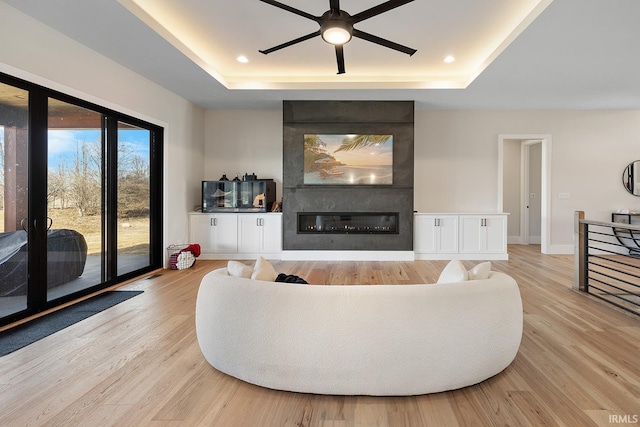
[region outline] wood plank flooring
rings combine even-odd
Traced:
[[[408,397],[326,396],[275,391],[248,384],[216,371],[202,357],[195,337],[194,320],[195,297],[201,277],[212,269],[227,264],[221,261],[198,261],[192,269],[180,271],[163,270],[158,277],[137,279],[121,289],[142,289],[144,293],[0,359],[0,426],[167,426],[507,426],[593,426],[620,425],[619,420],[640,424],[640,320],[571,290],[573,279],[573,256],[539,254],[539,246],[509,246],[510,261],[493,261],[494,269],[512,275],[519,283],[524,305],[524,332],[521,348],[513,364],[496,376],[475,386],[445,393]],[[406,284],[435,282],[446,261],[406,262],[274,262],[277,271],[304,277],[311,283],[348,284]],[[476,262],[464,261],[468,268]]]

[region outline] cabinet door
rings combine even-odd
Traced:
[[[458,217],[453,215],[449,216],[442,216],[438,217],[437,226],[438,241],[437,250],[440,253],[458,253]]]
[[[198,214],[196,215],[189,215],[189,243],[198,243],[201,247],[201,252],[215,252],[215,236],[213,228],[214,220],[214,215],[204,215]]]
[[[261,252],[267,254],[279,253],[282,252],[282,216],[279,214],[271,214],[262,216],[262,239]]]
[[[218,214],[213,216],[214,223],[213,224],[215,244],[215,252],[232,253],[238,252],[238,216],[235,214]]]
[[[260,250],[260,246],[262,227],[260,227],[261,217],[254,214],[240,214],[238,217],[238,252],[243,253],[258,253]]]
[[[484,244],[483,251],[489,253],[502,253],[507,251],[506,240],[506,217],[502,216],[485,216],[484,234]]]
[[[484,217],[473,215],[460,215],[460,253],[478,253],[483,252],[483,239],[482,235],[483,229],[482,224]]]
[[[435,227],[437,217],[430,215],[416,215],[414,218],[414,251],[417,253],[437,253],[436,225]]]

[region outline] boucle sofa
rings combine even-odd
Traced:
[[[196,302],[196,329],[198,342],[206,360],[218,370],[247,382],[273,389],[320,394],[359,395],[414,395],[446,391],[475,384],[499,373],[513,361],[520,345],[523,321],[521,297],[516,282],[506,274],[491,271],[488,279],[441,284],[393,285],[306,285],[256,280],[228,275],[226,267],[208,273],[202,280]]]

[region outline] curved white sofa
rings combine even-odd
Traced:
[[[218,370],[247,382],[274,389],[321,394],[356,395],[415,395],[451,390],[475,384],[503,371],[515,357],[521,341],[523,321],[521,296],[515,280],[503,273],[491,272],[488,279],[443,284],[395,285],[309,285],[262,281],[230,276],[224,268],[209,272],[202,280],[196,302],[196,333],[201,350],[207,361]]]

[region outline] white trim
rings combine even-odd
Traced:
[[[414,251],[331,251],[309,250],[287,250],[282,252],[281,260],[286,261],[415,261]]]
[[[415,260],[451,260],[455,259],[462,260],[508,260],[509,258],[508,253],[458,253],[454,254],[448,253],[415,253]]]
[[[281,260],[281,253],[234,253],[212,252],[202,252],[199,259],[204,260],[255,260],[261,256],[269,260]]]

